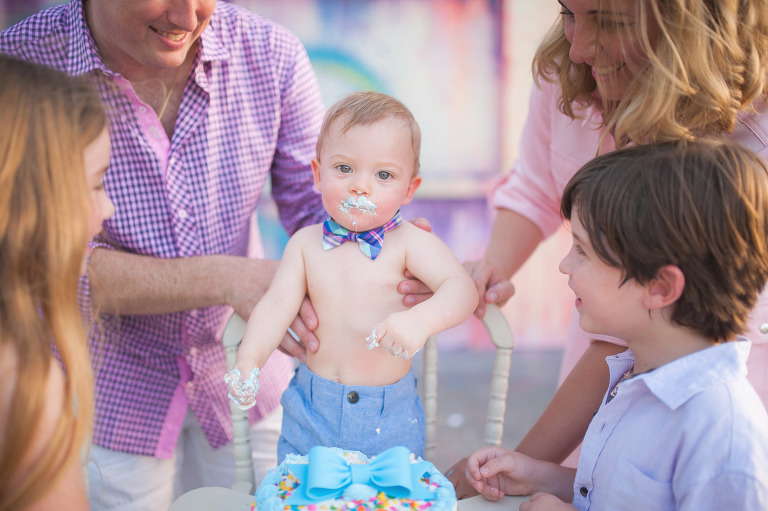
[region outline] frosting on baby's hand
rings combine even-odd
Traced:
[[[225,375],[224,380],[229,387],[228,397],[240,410],[247,410],[253,407],[257,403],[255,398],[259,388],[259,383],[258,379],[260,372],[258,367],[255,367],[246,380],[241,381],[241,373],[239,369],[234,368]]]
[[[379,339],[382,337],[375,332],[381,324],[379,322],[374,328],[369,336],[365,338],[367,348],[370,350],[380,346]]]

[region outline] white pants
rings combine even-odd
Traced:
[[[235,481],[234,449],[232,442],[216,450],[211,448],[193,414],[188,412],[173,458],[166,459],[122,453],[91,445],[88,465],[89,481],[88,487],[91,511],[144,511],[167,510],[176,498],[187,491],[204,486],[217,486],[230,487]],[[255,475],[257,485],[264,477],[268,469],[277,465],[276,445],[281,432],[282,408],[278,408],[251,427],[251,438]]]

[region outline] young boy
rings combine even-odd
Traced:
[[[462,323],[474,310],[479,299],[473,282],[456,257],[436,236],[400,219],[399,207],[410,202],[421,181],[419,174],[420,130],[410,111],[397,100],[376,92],[358,92],[345,97],[326,113],[317,144],[317,156],[312,162],[315,183],[330,218],[324,224],[305,227],[290,239],[269,290],[251,313],[234,368],[227,376],[232,401],[244,408],[252,407],[258,386],[258,371],[279,343],[297,312],[304,297],[308,294],[319,319],[316,333],[321,345],[316,354],[309,353],[282,397],[283,423],[278,448],[279,461],[288,453],[306,454],[315,445],[335,446],[374,455],[392,446],[403,445],[422,456],[424,449],[423,412],[409,358],[421,348],[429,336]],[[396,288],[406,269],[435,291],[431,298],[407,310]],[[251,375],[243,382],[241,375]]]
[[[630,350],[606,359],[612,376],[605,397],[585,436],[577,470],[535,460],[516,452],[490,448],[473,453],[468,460],[466,477],[479,492],[494,500],[505,494],[533,494],[525,509],[655,510],[766,509],[768,502],[768,416],[757,395],[746,379],[746,362],[750,342],[738,336],[768,276],[768,168],[760,158],[734,143],[703,141],[642,146],[604,155],[585,165],[567,184],[561,204],[562,215],[570,221],[574,245],[560,265],[575,293],[582,329],[625,339]]]

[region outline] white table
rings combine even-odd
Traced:
[[[256,500],[254,496],[222,487],[206,487],[193,490],[186,493],[177,499],[168,511],[250,511],[255,510],[255,504]]]
[[[208,511],[215,510],[238,511],[254,511],[255,497],[223,487],[207,487],[193,490],[183,495],[173,503],[169,511]],[[489,501],[480,496],[458,501],[458,511],[518,511],[520,503],[527,501],[528,497],[508,497],[496,502]]]
[[[477,496],[458,501],[458,511],[518,511],[520,504],[528,500],[529,496],[506,496],[502,499],[498,501],[489,501],[481,496]]]

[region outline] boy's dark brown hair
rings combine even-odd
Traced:
[[[566,185],[561,204],[561,215],[569,221],[575,212],[585,228],[596,254],[609,265],[623,270],[625,282],[631,278],[642,284],[652,281],[663,265],[676,265],[685,275],[685,286],[670,318],[676,323],[696,330],[715,340],[728,341],[745,330],[747,318],[768,278],[768,165],[751,151],[731,142],[708,140],[694,142],[675,142],[638,146],[599,156],[582,167]]]

